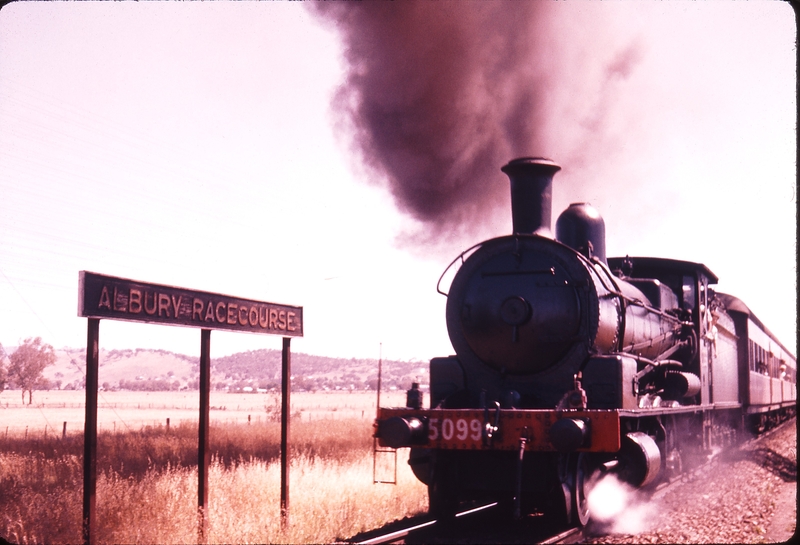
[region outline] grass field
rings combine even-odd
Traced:
[[[139,392],[114,391],[100,392],[98,403],[98,429],[116,431],[137,429],[145,425],[165,425],[168,417],[172,426],[184,422],[197,422],[199,417],[199,392]],[[85,391],[35,391],[32,405],[23,405],[19,391],[0,391],[0,438],[7,430],[10,434],[28,431],[32,434],[56,433],[61,435],[66,421],[68,434],[83,433],[85,413]],[[291,413],[303,421],[323,419],[363,419],[367,424],[375,418],[376,392],[301,392],[291,394]],[[265,422],[280,405],[280,394],[210,392],[210,422],[229,423]],[[404,406],[405,393],[394,391],[381,393],[381,405],[386,406]]]
[[[209,543],[317,543],[333,541],[427,509],[426,488],[413,477],[406,462],[408,453],[398,452],[397,485],[373,485],[372,426],[375,397],[363,394],[293,394],[290,457],[290,526],[284,531],[280,524],[279,424],[273,421],[268,408],[275,400],[264,394],[212,394],[211,449],[214,455],[209,478]],[[197,472],[196,467],[198,393],[106,393],[100,401],[101,430],[98,435],[97,536],[99,543],[184,543],[196,541]],[[16,543],[72,543],[81,541],[82,495],[83,401],[81,392],[36,392],[33,407],[22,406],[18,392],[2,392],[0,406],[0,537]],[[379,466],[383,478],[392,472],[392,462],[384,458]],[[68,422],[68,435],[62,439],[59,422]],[[384,397],[381,405],[394,403]],[[404,401],[398,393],[396,403]]]

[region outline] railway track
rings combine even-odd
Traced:
[[[347,542],[359,545],[375,545],[393,543],[449,543],[453,542],[476,543],[525,543],[558,544],[579,543],[585,536],[580,528],[573,528],[551,535],[552,529],[548,533],[545,520],[529,521],[508,521],[508,524],[499,524],[496,518],[492,516],[492,511],[498,506],[498,502],[492,502],[459,512],[450,519],[443,520],[421,517],[393,524],[389,527],[356,536]]]
[[[453,518],[442,521],[426,516],[421,516],[391,524],[381,529],[363,533],[350,539],[347,543],[363,545],[375,545],[389,543],[448,543],[455,542],[474,543],[478,542],[511,543],[536,543],[547,545],[581,543],[589,537],[598,537],[597,529],[591,522],[587,528],[571,528],[551,535],[552,529],[548,531],[546,521],[540,520],[532,522],[524,520],[498,524],[496,513],[498,502],[492,502],[459,512]],[[711,457],[704,463],[660,486],[650,493],[650,500],[657,500],[676,488],[714,468],[714,467],[727,448]],[[755,437],[746,440],[731,448],[742,448],[769,437],[787,425],[794,423],[796,419],[792,418]],[[503,537],[491,535],[493,531],[503,532]],[[472,524],[465,524],[468,520]]]
[[[418,533],[423,530],[432,527],[437,524],[442,525],[441,521],[425,517],[416,522],[407,520],[404,527],[383,532],[371,537],[366,537],[370,532],[358,536],[348,542],[358,545],[376,545],[388,543],[396,543]],[[493,502],[456,513],[453,519],[457,520],[496,507],[499,502]]]
[[[787,425],[796,423],[796,418],[792,417],[757,435],[725,448],[714,454],[705,462],[698,466],[693,468],[674,478],[670,482],[661,484],[650,496],[653,500],[661,498],[677,487],[703,474],[713,468],[720,459],[720,456],[733,449],[744,449],[752,445],[764,440],[777,432]]]
[[[542,545],[571,544],[583,542],[584,537],[584,532],[582,528],[575,527],[554,535],[551,537],[538,542]]]

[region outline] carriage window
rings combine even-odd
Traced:
[[[758,348],[759,352],[758,365],[759,363],[759,372],[765,376],[769,376],[766,356],[766,352],[763,348],[759,346]]]
[[[682,294],[683,302],[683,308],[687,310],[694,310],[696,303],[696,290],[694,277],[689,275],[684,275],[683,278]]]

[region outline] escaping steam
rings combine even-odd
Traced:
[[[516,156],[547,156],[577,169],[586,162],[581,156],[592,152],[610,100],[604,90],[629,74],[639,58],[635,44],[603,55],[600,74],[586,67],[586,52],[558,36],[561,31],[552,3],[538,2],[322,2],[313,6],[325,21],[333,22],[343,37],[348,73],[333,102],[340,126],[346,129],[369,177],[387,185],[399,209],[420,222],[418,233],[406,233],[406,243],[427,243],[442,238],[477,234],[491,224],[498,207],[503,215],[496,232],[509,233],[508,184],[498,168]],[[587,41],[580,48],[608,49],[609,43]]]
[[[612,473],[601,478],[593,487],[589,493],[587,499],[592,521],[602,527],[603,532],[635,535],[649,530],[654,520],[656,509],[654,505],[638,498],[636,491],[616,478]]]

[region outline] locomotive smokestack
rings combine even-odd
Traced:
[[[530,158],[526,157],[512,160],[500,169],[510,178],[513,234],[535,234],[551,238],[552,179],[556,172],[562,168],[552,161],[544,158]]]

